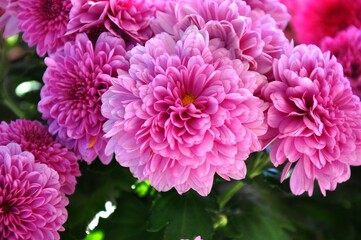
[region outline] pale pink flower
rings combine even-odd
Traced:
[[[352,26],[347,29],[338,33],[335,37],[326,37],[321,40],[320,46],[323,51],[330,51],[334,55],[335,55],[338,61],[343,66],[344,74],[350,81],[353,92],[361,98],[361,29]]]
[[[353,95],[349,82],[344,76],[342,67],[337,61],[335,57],[330,57],[329,52],[324,54],[316,45],[302,45],[291,47],[279,60],[275,60],[274,67],[275,81],[268,84],[265,89],[265,96],[273,104],[268,111],[268,123],[271,129],[277,129],[277,138],[271,146],[270,154],[271,160],[276,167],[286,162],[282,175],[282,181],[286,177],[292,166],[294,167],[291,175],[290,186],[293,193],[299,195],[306,191],[312,196],[314,185],[314,180],[318,182],[321,192],[325,195],[327,190],[334,190],[337,184],[346,181],[350,176],[350,166],[361,164],[360,156],[361,152],[361,103],[357,96]]]
[[[12,142],[19,144],[22,150],[31,152],[35,158],[35,162],[43,163],[58,172],[61,186],[61,191],[67,194],[71,194],[75,192],[76,177],[80,175],[78,160],[75,154],[56,141],[52,135],[48,132],[48,128],[37,121],[23,120],[18,120],[9,123],[3,122],[0,125],[0,145],[5,145]]]
[[[230,60],[227,56],[214,58],[209,47],[209,39],[207,31],[200,31],[194,26],[190,26],[177,42],[168,34],[164,33],[157,35],[143,46],[138,45],[130,51],[130,71],[120,71],[118,78],[112,79],[112,86],[102,97],[102,113],[108,119],[104,125],[105,136],[110,138],[106,150],[108,154],[115,152],[117,161],[123,166],[128,167],[136,177],[142,180],[149,179],[151,184],[159,191],[167,191],[173,187],[181,194],[192,188],[204,196],[210,193],[215,173],[226,179],[241,179],[245,177],[246,171],[245,161],[251,152],[261,150],[257,137],[266,131],[263,113],[265,106],[262,100],[254,96],[247,86],[253,89],[259,75],[249,70],[249,65],[238,60]]]
[[[301,43],[310,43],[318,45],[322,38],[326,36],[333,37],[338,32],[347,28],[354,24],[357,28],[361,27],[361,15],[359,14],[361,11],[361,0],[320,0],[316,1],[312,0],[305,0],[294,6],[298,8],[295,9],[291,23],[296,34],[296,40]]]
[[[105,26],[106,29],[116,36],[121,36],[130,41],[130,42],[135,41],[141,43],[143,43],[153,36],[154,34],[150,27],[151,22],[154,18],[157,10],[162,9],[166,1],[152,0],[97,0],[93,1],[83,0],[71,0],[73,4],[70,14],[70,20],[68,26],[68,33],[80,32],[84,32],[94,26]]]
[[[282,30],[278,28],[274,19],[269,14],[265,14],[263,11],[253,10],[247,5],[245,1],[239,0],[181,0],[170,3],[164,11],[157,12],[157,19],[152,26],[155,32],[161,32],[165,31],[173,35],[177,41],[178,35],[184,31],[189,25],[195,25],[200,29],[205,29],[210,32],[210,40],[217,43],[221,42],[234,58],[249,62],[251,69],[263,74],[272,79],[272,62],[274,58],[278,58],[283,52],[283,48],[288,42]]]
[[[65,36],[66,31],[66,27],[69,20],[69,13],[71,6],[70,0],[17,0],[19,8],[18,13],[19,28],[23,33],[22,38],[27,42],[30,47],[36,46],[36,49],[39,56],[43,56],[47,53],[53,53],[68,40]]]
[[[110,78],[117,75],[117,70],[128,68],[128,63],[125,59],[124,41],[107,33],[102,33],[94,46],[85,33],[77,35],[76,41],[71,42],[67,42],[64,47],[51,56],[46,58],[45,61],[47,68],[43,76],[44,86],[41,90],[41,99],[39,103],[38,108],[42,115],[43,119],[48,121],[50,134],[57,135],[58,139],[68,147],[75,150],[85,160],[90,163],[98,156],[105,165],[111,161],[113,155],[106,155],[104,151],[107,140],[103,138],[102,126],[105,119],[101,114],[101,96],[108,88],[110,84]]]
[[[278,0],[246,0],[247,4],[251,6],[252,10],[258,11],[262,11],[266,14],[270,14],[275,20],[277,24],[277,27],[284,30],[288,23],[291,18],[290,14],[289,14],[286,6]]]
[[[60,239],[58,231],[65,230],[62,226],[65,222],[67,218],[67,212],[65,207],[68,203],[68,199],[61,193],[59,180],[56,171],[43,164],[34,162],[34,157],[31,153],[24,151],[22,152],[20,146],[14,143],[11,143],[6,146],[0,146],[0,239],[20,239],[24,240],[43,239]]]
[[[18,22],[17,16],[18,12],[18,4],[17,0],[0,0],[0,31],[3,30],[3,37],[6,38],[10,37],[18,33],[19,33]]]

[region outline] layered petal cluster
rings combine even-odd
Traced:
[[[56,171],[43,164],[34,162],[34,157],[30,152],[22,151],[19,144],[11,143],[5,146],[0,146],[0,239],[20,239],[24,240],[43,239],[60,239],[58,231],[65,230],[62,226],[65,222],[67,218],[66,206],[68,202],[67,198],[61,193],[59,180]]]
[[[3,31],[3,37],[6,38],[10,37],[18,33],[19,33],[18,22],[17,16],[18,12],[18,1],[16,0],[0,0],[0,31]]]
[[[263,101],[253,95],[254,86],[262,76],[249,70],[249,65],[238,60],[231,60],[226,56],[214,58],[210,49],[208,32],[198,30],[197,26],[189,26],[179,41],[175,41],[172,36],[166,33],[159,34],[147,42],[144,47],[139,45],[130,51],[130,71],[120,71],[119,77],[112,79],[112,85],[102,97],[102,113],[108,119],[104,125],[105,136],[110,138],[106,150],[108,154],[115,152],[117,161],[123,166],[128,167],[136,177],[142,180],[149,179],[151,184],[159,191],[166,191],[173,187],[181,194],[192,188],[204,196],[209,193],[213,183],[213,178],[216,173],[225,179],[241,179],[245,177],[246,171],[245,161],[251,152],[260,150],[260,144],[257,137],[266,131],[264,117],[265,105]]]
[[[283,52],[283,47],[288,41],[283,32],[277,25],[275,20],[271,15],[257,9],[252,9],[244,0],[178,0],[170,3],[164,11],[157,14],[157,21],[154,25],[155,32],[161,32],[165,31],[175,36],[175,40],[179,39],[178,35],[183,32],[189,25],[195,25],[200,29],[207,29],[210,33],[210,41],[216,44],[223,45],[234,58],[246,61],[250,64],[252,70],[255,70],[272,78],[272,62],[274,58],[278,58]],[[219,49],[216,45],[213,49]]]
[[[291,18],[290,14],[289,14],[286,6],[279,0],[246,0],[247,4],[251,6],[252,9],[258,11],[262,11],[266,14],[270,14],[275,20],[277,24],[277,27],[284,30],[288,23]]]
[[[269,108],[267,121],[270,127],[278,130],[277,140],[271,146],[270,154],[271,160],[275,166],[286,163],[282,176],[283,180],[293,165],[292,176],[291,174],[290,186],[293,193],[299,195],[306,191],[312,196],[315,181],[317,181],[321,191],[325,195],[327,190],[334,190],[337,184],[346,181],[350,176],[350,166],[361,164],[360,156],[361,152],[361,103],[357,96],[353,95],[348,79],[344,77],[342,67],[335,58],[330,56],[329,52],[323,54],[321,50],[314,45],[306,45],[302,44],[288,50],[286,54],[274,62],[274,72],[276,81],[269,83],[265,89],[265,94],[273,105]]]
[[[64,37],[69,19],[69,13],[71,8],[71,4],[70,0],[18,0],[19,11],[18,14],[19,28],[23,33],[23,40],[27,42],[29,46],[36,46],[36,49],[39,56],[43,56],[47,53],[53,53],[68,40],[67,37]]]
[[[116,36],[121,36],[128,40],[143,43],[153,36],[154,34],[150,27],[150,23],[154,18],[157,10],[163,9],[166,1],[152,0],[97,0],[93,1],[83,0],[72,0],[73,6],[70,13],[70,20],[68,26],[68,33],[80,32],[84,32],[89,29],[96,26],[105,26],[105,28]]]
[[[19,144],[23,151],[27,151],[33,154],[35,158],[35,162],[43,163],[55,170],[58,174],[62,192],[66,194],[70,194],[74,193],[76,184],[76,177],[80,175],[78,160],[74,152],[70,151],[57,141],[54,138],[48,131],[47,127],[43,125],[38,121],[22,120],[18,120],[9,123],[3,122],[0,125],[0,145],[6,145],[12,142]]]
[[[350,81],[353,92],[361,98],[361,29],[352,26],[347,29],[338,33],[335,37],[326,37],[321,41],[320,46],[323,51],[330,51],[334,55],[335,55],[338,61],[343,66],[344,74]]]
[[[347,28],[352,25],[357,27],[361,27],[361,15],[359,14],[361,10],[361,0],[321,0],[317,1],[309,0],[301,1],[295,6],[298,8],[294,10],[292,23],[296,36],[297,42],[309,44],[311,43],[317,45],[320,43],[321,39],[327,36],[333,37],[338,32]]]
[[[51,56],[46,58],[45,61],[47,68],[43,76],[44,86],[41,90],[41,99],[38,105],[38,109],[42,114],[43,119],[47,120],[50,134],[57,135],[58,140],[77,153],[90,164],[98,155],[102,162],[106,164],[110,162],[112,156],[104,153],[106,141],[103,137],[102,125],[105,119],[101,114],[101,96],[108,88],[110,84],[110,78],[117,75],[117,70],[128,68],[128,63],[125,58],[124,41],[107,33],[102,33],[94,46],[85,33],[77,35],[76,41],[67,42],[64,47]]]

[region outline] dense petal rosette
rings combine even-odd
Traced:
[[[170,3],[164,11],[157,13],[157,20],[154,24],[154,31],[159,32],[165,31],[175,36],[175,40],[179,39],[179,33],[182,33],[189,25],[195,25],[201,29],[206,28],[210,33],[210,41],[214,40],[217,44],[220,39],[225,47],[235,58],[249,62],[251,69],[255,70],[272,78],[272,62],[274,58],[278,58],[283,52],[284,45],[288,42],[282,30],[278,28],[275,21],[271,15],[257,9],[252,10],[250,6],[244,1],[240,0],[229,0],[225,1],[217,0],[181,0]]]
[[[301,43],[312,44],[318,44],[325,36],[329,36],[333,37],[338,32],[347,28],[353,24],[357,27],[361,27],[361,15],[359,14],[361,10],[361,0],[319,0],[317,1],[311,0],[298,1],[300,2],[294,6],[293,18],[291,22],[293,26],[293,30],[295,31],[297,41]]]
[[[337,61],[335,57],[330,57],[329,52],[324,54],[319,48],[313,45],[307,46],[303,44],[289,49],[287,53],[274,63],[274,72],[276,81],[269,83],[265,89],[265,95],[273,105],[269,108],[267,121],[270,127],[278,130],[278,138],[271,146],[270,158],[275,166],[288,162],[283,171],[283,180],[294,164],[290,183],[292,192],[297,195],[307,191],[310,196],[313,192],[315,179],[324,195],[327,190],[334,190],[337,184],[346,181],[350,176],[350,166],[361,164],[361,160],[357,156],[361,155],[361,103],[357,96],[353,95],[349,82],[344,76],[342,67]]]
[[[95,26],[105,26],[105,28],[116,36],[121,36],[127,39],[133,40],[137,42],[143,43],[154,35],[154,34],[150,27],[150,23],[154,19],[156,11],[163,8],[166,1],[152,0],[97,0],[93,1],[83,0],[72,0],[73,6],[70,13],[70,20],[68,26],[68,33],[83,32]]]
[[[31,47],[35,45],[39,56],[43,56],[47,53],[53,53],[69,39],[63,35],[66,33],[66,27],[69,20],[69,14],[71,6],[70,0],[18,0],[19,10],[18,14],[19,28],[23,33],[23,38]]]
[[[105,32],[99,36],[95,45],[90,41],[85,33],[78,34],[75,42],[67,42],[63,48],[54,54],[46,58],[45,61],[47,68],[43,78],[45,84],[41,91],[41,99],[38,106],[43,118],[48,121],[50,133],[57,135],[58,139],[68,147],[73,148],[85,160],[89,163],[95,159],[98,155],[103,163],[107,164],[113,156],[104,154],[106,141],[103,137],[102,125],[105,119],[101,114],[101,96],[108,88],[110,84],[110,78],[117,75],[117,70],[128,68],[128,63],[125,58],[124,41]]]
[[[65,230],[62,226],[65,222],[67,218],[67,212],[65,207],[68,203],[68,199],[61,193],[59,180],[56,171],[43,164],[34,162],[34,157],[30,152],[22,151],[19,144],[11,143],[6,146],[0,146],[0,239],[28,240],[39,239],[60,239],[58,231]]]
[[[335,55],[338,61],[343,66],[344,74],[350,81],[353,92],[361,98],[361,29],[352,26],[347,29],[338,33],[335,37],[326,37],[321,41],[320,46],[323,51],[330,51],[334,55]]]
[[[253,95],[251,90],[262,76],[249,70],[249,65],[238,60],[232,60],[227,57],[213,58],[209,45],[209,39],[207,31],[200,31],[194,26],[190,26],[177,42],[169,35],[165,33],[157,35],[143,46],[137,46],[130,51],[130,68],[128,72],[122,71],[117,79],[112,79],[113,86],[103,95],[102,113],[108,119],[104,125],[105,136],[110,138],[106,149],[108,153],[115,152],[117,161],[122,165],[130,168],[134,175],[142,180],[149,179],[151,184],[161,191],[167,191],[174,186],[180,194],[191,188],[206,196],[210,191],[215,173],[226,179],[243,179],[246,173],[245,161],[251,152],[261,150],[257,137],[266,131],[263,113],[265,106],[263,101]]]
[[[35,162],[44,163],[59,173],[59,179],[61,186],[61,191],[67,194],[71,194],[75,191],[76,177],[80,175],[78,160],[75,154],[56,141],[52,135],[48,132],[48,128],[37,121],[23,120],[17,120],[9,123],[3,122],[0,125],[0,145],[6,145],[12,142],[19,144],[23,151],[27,151],[33,154],[35,158]]]

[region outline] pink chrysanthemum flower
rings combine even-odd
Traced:
[[[245,177],[246,171],[245,161],[251,152],[261,150],[257,137],[266,131],[263,113],[265,106],[263,101],[253,95],[247,87],[257,82],[258,74],[248,70],[249,65],[238,60],[230,60],[227,56],[214,58],[209,47],[209,38],[207,32],[198,30],[195,26],[190,26],[177,42],[169,35],[165,33],[157,35],[146,43],[144,47],[139,45],[130,51],[130,72],[120,71],[119,77],[111,80],[113,85],[103,96],[102,114],[108,119],[104,125],[105,136],[110,138],[106,150],[109,153],[115,152],[117,161],[123,166],[129,167],[135,176],[142,180],[149,179],[151,184],[159,191],[166,191],[173,187],[181,194],[192,188],[204,196],[208,194],[212,186],[215,172],[225,179],[241,179]]]
[[[76,41],[65,43],[64,48],[44,60],[48,68],[43,77],[45,85],[41,90],[41,99],[38,106],[43,118],[48,121],[50,133],[56,134],[59,140],[69,148],[74,148],[76,152],[80,154],[83,159],[90,163],[98,156],[104,164],[108,164],[112,158],[112,155],[106,155],[104,152],[106,141],[103,137],[102,125],[105,119],[101,114],[101,96],[108,88],[110,84],[110,78],[117,75],[117,70],[128,69],[128,63],[125,59],[124,41],[107,33],[101,34],[94,46],[85,33],[77,35]]]
[[[268,14],[266,14],[262,11],[253,10],[247,5],[245,1],[239,0],[179,0],[169,4],[165,10],[157,13],[157,19],[152,26],[155,32],[161,32],[165,31],[175,36],[175,39],[179,39],[178,35],[183,32],[189,25],[195,25],[200,29],[205,29],[210,32],[210,40],[217,42],[221,41],[224,46],[235,58],[249,62],[251,69],[272,78],[272,62],[274,58],[278,58],[283,52],[283,46],[288,42],[282,30],[278,28],[274,19]]]
[[[10,37],[18,33],[19,33],[18,24],[17,13],[18,15],[18,4],[17,0],[0,0],[0,31],[3,30],[3,37],[6,38]]]
[[[48,128],[37,121],[23,120],[18,120],[9,123],[3,122],[0,125],[0,145],[5,145],[12,142],[19,144],[22,150],[31,152],[35,158],[35,162],[44,163],[59,173],[59,179],[61,186],[61,191],[67,194],[71,194],[75,192],[76,177],[80,175],[78,160],[75,154],[67,149],[54,139],[52,135],[48,132]]]
[[[23,152],[18,144],[12,143],[5,146],[0,146],[0,239],[15,239],[29,240],[38,239],[60,239],[58,231],[65,230],[62,226],[65,222],[67,218],[67,212],[65,207],[68,203],[68,199],[60,192],[60,185],[58,175],[55,171],[44,164],[34,162],[34,156],[30,153],[25,151]]]
[[[361,98],[361,29],[352,26],[347,29],[348,30],[340,31],[334,38],[328,37],[325,38],[321,41],[320,46],[323,51],[330,51],[337,59],[343,67],[344,73],[345,75],[350,81],[353,92]]]
[[[353,25],[357,27],[361,27],[361,15],[359,14],[361,11],[361,0],[320,0],[316,1],[312,0],[299,1],[301,2],[296,6],[298,7],[294,12],[293,20],[291,22],[296,35],[296,39],[301,43],[306,43],[319,44],[320,40],[326,36],[330,36],[333,37],[336,33]]]
[[[121,36],[132,42],[132,40],[141,43],[143,43],[153,36],[154,34],[150,27],[150,23],[154,19],[156,11],[163,8],[166,1],[142,0],[97,0],[93,1],[83,0],[72,0],[73,6],[70,13],[70,20],[68,26],[68,33],[80,32],[84,32],[94,26],[105,26],[105,28],[116,36]]]
[[[258,11],[262,11],[266,14],[270,14],[275,20],[277,24],[277,27],[281,29],[285,29],[291,17],[288,11],[286,6],[278,0],[246,0],[247,4],[251,6],[252,9]]]
[[[36,49],[39,56],[43,56],[47,53],[53,53],[69,39],[64,36],[66,32],[66,27],[69,20],[69,12],[71,8],[71,4],[70,0],[18,0],[19,10],[18,14],[19,28],[23,33],[23,39],[27,42],[29,46],[36,46]]]
[[[276,80],[265,87],[265,96],[274,104],[269,108],[267,120],[270,128],[278,129],[278,138],[271,146],[270,156],[273,164],[277,166],[287,162],[282,175],[282,181],[294,165],[290,181],[290,186],[293,193],[299,195],[306,191],[312,196],[314,185],[314,180],[318,182],[321,192],[325,195],[327,190],[334,190],[337,184],[346,181],[350,176],[350,166],[361,164],[360,156],[361,152],[361,103],[357,96],[353,95],[349,82],[344,76],[342,67],[337,61],[335,57],[330,57],[329,52],[324,54],[319,48],[314,45],[307,46],[302,44],[294,48],[290,47],[286,54],[274,62],[274,72]]]

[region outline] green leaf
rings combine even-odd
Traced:
[[[237,197],[233,198],[225,212],[228,218],[228,224],[222,229],[225,235],[230,239],[245,240],[288,240],[292,239],[290,233],[295,230],[293,226],[289,221],[280,203],[281,202],[278,198],[281,194],[276,188],[270,189],[268,185],[263,186],[255,181],[252,184],[247,186],[242,189]],[[266,189],[261,188],[266,186]]]
[[[85,239],[83,240],[103,240],[104,238],[104,233],[101,231],[95,231],[87,235]]]
[[[127,194],[123,194],[117,203],[117,207],[115,211],[109,218],[105,219],[100,219],[100,222],[96,230],[101,230],[104,234],[104,239],[134,240],[145,239],[155,239],[159,240],[160,238],[159,234],[146,232],[146,224],[149,214],[149,210],[146,204],[138,198],[137,198],[135,194],[125,193]]]
[[[186,239],[195,239],[193,238],[200,235],[205,240],[211,239],[214,231],[212,221],[210,215],[205,208],[210,204],[208,202],[210,197],[206,198],[203,198],[192,192],[189,192],[183,195],[179,195],[174,191],[173,191],[162,194],[162,197],[158,199],[153,208],[149,226],[147,231],[154,232],[158,232],[165,227],[163,240]]]
[[[133,192],[131,187],[135,180],[132,176],[127,168],[121,167],[118,163],[113,160],[109,165],[105,166],[97,159],[90,165],[88,165],[84,162],[81,163],[81,170],[82,176],[78,178],[78,182],[75,193],[69,197],[70,203],[67,208],[69,217],[65,225],[66,232],[62,233],[62,236],[74,236],[70,239],[82,239],[85,237],[85,231],[88,225],[99,211],[104,210],[104,206],[107,201],[111,201],[114,202],[124,192]],[[69,239],[65,237],[61,239]]]
[[[287,232],[285,231],[288,227],[288,224],[285,218],[284,218],[276,212],[266,207],[252,205],[250,204],[248,205],[244,205],[244,210],[237,214],[230,217],[229,222],[228,231],[233,233],[227,235],[234,239],[255,240],[264,240],[265,238],[268,240],[286,240],[291,239]]]

